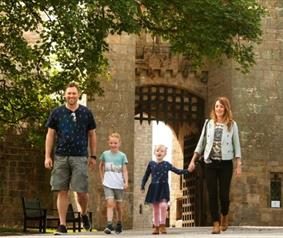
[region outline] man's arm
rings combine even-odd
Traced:
[[[45,168],[50,169],[53,167],[52,154],[52,152],[54,141],[55,136],[56,132],[54,129],[50,128],[49,127],[46,135],[45,148],[45,163],[44,161]]]
[[[96,134],[95,129],[91,129],[93,130],[89,130],[88,135],[89,139],[89,143],[90,155],[91,156],[89,160],[89,165],[91,168],[92,170],[95,167],[96,163],[96,157],[92,157],[95,156],[96,156]]]

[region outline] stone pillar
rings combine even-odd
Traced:
[[[177,201],[183,197],[182,187],[181,183],[182,177],[184,175],[179,175],[172,172],[168,172],[171,173],[170,195],[170,226],[177,227],[182,227],[182,220],[180,219],[177,220]],[[183,140],[177,137],[175,133],[173,133],[172,148],[172,165],[176,167],[176,168],[183,169],[184,164],[183,161],[184,156],[183,151]]]
[[[105,93],[103,97],[96,97],[94,101],[88,101],[88,105],[94,113],[97,124],[97,151],[98,157],[103,151],[108,149],[107,139],[109,134],[113,132],[117,132],[121,134],[122,142],[121,151],[126,152],[128,159],[129,183],[129,187],[124,196],[123,211],[124,211],[123,218],[125,228],[131,228],[133,224],[133,189],[134,148],[134,114],[135,92],[135,36],[131,35],[123,34],[121,35],[109,36],[108,40],[110,48],[108,55],[112,79],[109,81],[102,79],[101,86],[105,89]],[[94,211],[94,215],[93,219],[95,228],[103,229],[106,223],[106,208],[103,190],[98,172],[98,164],[95,172],[90,173],[90,210]]]
[[[141,125],[139,121],[135,121],[135,142],[134,159],[135,157],[134,166],[134,211],[133,228],[147,228],[152,226],[152,210],[151,205],[145,205],[144,201],[148,186],[151,180],[151,176],[148,180],[144,194],[141,193],[140,189],[141,181],[145,172],[148,162],[152,160],[152,125],[150,125],[144,121]]]

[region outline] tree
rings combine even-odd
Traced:
[[[28,125],[32,128],[42,128],[50,109],[63,100],[60,96],[65,85],[71,81],[75,81],[82,85],[82,90],[90,96],[104,93],[99,84],[99,77],[107,77],[107,60],[103,53],[108,50],[106,39],[109,34],[120,34],[124,32],[131,34],[139,34],[144,28],[151,34],[161,36],[170,42],[173,51],[186,55],[196,67],[202,65],[205,58],[218,59],[223,55],[233,59],[246,71],[254,64],[254,44],[260,41],[261,33],[260,22],[265,13],[263,7],[258,4],[256,0],[115,0],[63,0],[59,1],[51,0],[1,0],[0,5],[0,131],[12,126],[18,128]],[[27,33],[33,33],[36,37],[37,41],[31,41],[26,38]]]

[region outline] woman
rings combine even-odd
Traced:
[[[231,180],[233,172],[233,158],[236,158],[236,168],[235,170],[236,176],[240,176],[241,172],[241,154],[238,130],[237,124],[233,119],[229,100],[225,97],[218,97],[216,100],[210,115],[211,120],[208,120],[203,129],[195,151],[188,168],[191,173],[195,168],[195,161],[202,153],[204,149],[205,173],[209,199],[210,211],[213,222],[212,234],[219,234],[221,229],[223,231],[227,230],[228,226],[229,197]],[[220,199],[220,205],[221,217],[219,213],[219,204],[218,199]]]

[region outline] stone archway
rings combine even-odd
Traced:
[[[150,125],[151,121],[163,121],[170,127],[175,134],[178,145],[181,149],[181,153],[177,153],[175,157],[176,163],[182,162],[181,165],[185,168],[187,167],[198,139],[200,130],[204,116],[204,101],[201,97],[197,96],[185,89],[167,85],[157,84],[146,84],[148,85],[137,86],[135,93],[135,120],[138,121],[142,128],[140,132],[135,132],[143,137],[142,143],[147,149],[151,151],[150,138],[152,131],[145,125]],[[197,172],[181,178],[182,179],[176,183],[179,184],[179,191],[176,191],[182,196],[173,196],[176,201],[172,201],[174,210],[172,211],[177,214],[171,217],[182,220],[183,227],[204,225],[205,221],[203,220],[205,211],[203,204],[203,180]],[[140,166],[145,165],[151,158],[151,152],[145,156],[145,151],[139,153],[135,153],[135,161]],[[145,213],[142,203],[137,196],[139,206],[134,213],[134,225],[140,226],[141,222],[138,218]],[[151,224],[151,220],[142,218],[143,227]],[[137,171],[135,173],[138,178],[142,176],[141,168],[135,166]],[[134,147],[140,147],[140,143]],[[146,213],[150,216],[150,210]]]

